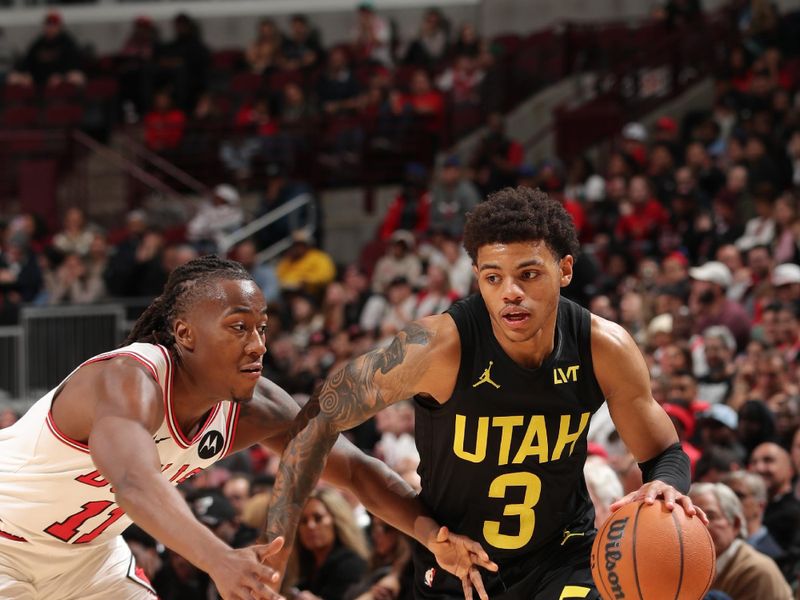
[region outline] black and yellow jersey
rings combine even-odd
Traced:
[[[451,398],[443,405],[422,397],[416,398],[416,442],[420,454],[421,500],[440,523],[481,543],[502,570],[554,542],[559,545],[568,531],[592,531],[594,512],[583,477],[590,417],[604,401],[592,364],[590,312],[562,297],[558,307],[554,350],[537,369],[526,369],[510,359],[495,337],[483,298],[476,294],[453,305],[448,312],[457,326],[461,342],[461,359],[456,385]]]

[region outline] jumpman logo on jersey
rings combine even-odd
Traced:
[[[483,373],[476,383],[474,383],[472,387],[474,388],[484,383],[488,383],[497,389],[498,389],[502,386],[493,381],[491,378],[491,369],[493,365],[493,361],[489,361],[489,365],[483,372]]]
[[[560,545],[562,546],[572,537],[580,537],[585,536],[585,532],[572,532],[565,529],[563,533],[564,536]]]

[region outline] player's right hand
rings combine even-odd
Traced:
[[[270,543],[265,545],[252,546],[246,548],[231,550],[218,562],[209,574],[214,582],[221,597],[225,600],[285,600],[280,594],[273,590],[271,586],[277,586],[280,578],[278,571],[262,563],[264,559],[279,552],[283,545],[283,538],[279,537]]]

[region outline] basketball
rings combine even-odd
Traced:
[[[612,514],[599,530],[592,548],[591,559],[592,575],[603,600],[615,600],[621,598],[636,598],[644,600],[700,600],[710,587],[715,571],[715,553],[711,537],[705,526],[698,517],[689,518],[680,506],[669,512],[661,500],[651,505],[641,502],[627,504]]]

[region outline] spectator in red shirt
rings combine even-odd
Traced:
[[[628,201],[622,203],[620,207],[620,217],[616,229],[617,238],[638,242],[640,250],[649,251],[650,247],[646,242],[652,242],[657,237],[660,230],[668,224],[669,215],[660,202],[653,197],[649,181],[645,176],[637,175],[630,179]]]
[[[404,185],[402,190],[394,200],[390,206],[379,231],[379,238],[384,241],[389,240],[394,232],[398,230],[407,230],[419,235],[423,234],[429,229],[430,217],[430,194],[428,190],[427,171],[424,166],[418,163],[410,163],[406,168]]]
[[[152,110],[144,118],[144,136],[147,147],[157,152],[173,151],[177,149],[183,139],[186,122],[186,116],[183,111],[174,107],[170,92],[162,90],[156,93]]]
[[[425,129],[433,133],[441,133],[444,123],[444,100],[440,92],[433,88],[429,76],[423,69],[414,72],[411,80],[409,93],[400,97],[403,109],[410,110],[413,115],[424,120]]]

